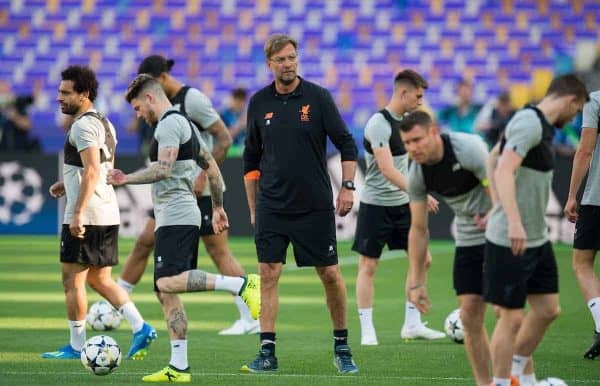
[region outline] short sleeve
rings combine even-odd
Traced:
[[[178,114],[173,114],[159,121],[159,122],[156,128],[154,136],[157,142],[159,148],[170,147],[175,147],[179,148],[180,145],[188,141],[191,135],[191,129],[187,120],[182,116]]]
[[[423,177],[421,165],[417,164],[416,162],[412,162],[409,167],[408,176],[408,192],[410,201],[415,202],[421,202],[426,200],[427,196],[427,189]]]
[[[389,140],[391,136],[391,126],[385,118],[381,113],[377,113],[370,118],[367,123],[365,127],[365,137],[369,142],[373,148],[389,147]]]
[[[193,121],[199,123],[203,128],[207,128],[221,118],[213,107],[209,98],[199,90],[194,88],[190,88],[185,95],[185,108],[187,116]]]
[[[595,92],[590,95],[590,101],[586,103],[583,109],[583,114],[582,127],[592,128],[599,129],[600,109],[600,92]]]
[[[471,172],[476,176],[479,181],[484,181],[487,179],[486,168],[486,160],[488,156],[487,146],[481,138],[480,136],[471,134],[457,133],[451,133],[450,136],[452,144],[455,150],[456,157],[462,168]]]
[[[534,110],[526,109],[517,113],[508,124],[505,132],[506,142],[504,149],[511,149],[522,157],[524,158],[530,150],[541,142],[542,136],[542,124]]]
[[[89,117],[83,117],[76,121],[72,126],[70,134],[70,141],[75,148],[76,146],[78,153],[92,146],[100,148],[102,139],[100,135],[101,123],[99,121],[96,125],[96,119],[93,120]]]

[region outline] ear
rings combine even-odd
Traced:
[[[81,96],[89,99],[89,91],[85,91],[80,94]]]

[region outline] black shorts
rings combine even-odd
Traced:
[[[71,235],[68,224],[63,224],[61,234],[60,261],[64,263],[78,263],[84,265],[96,266],[100,267],[107,266],[113,266],[118,264],[118,239],[119,225],[102,226],[94,225],[85,225],[85,231],[83,239],[78,238]]]
[[[198,246],[200,234],[198,226],[188,225],[176,225],[172,226],[162,226],[155,231],[154,266],[154,273],[155,291],[157,291],[156,282],[159,278],[173,276],[186,271],[197,268]]]
[[[212,225],[212,202],[210,196],[203,196],[197,199],[198,208],[200,208],[202,219],[200,230],[200,235],[202,236],[215,235]],[[155,219],[154,211],[152,209],[148,211],[148,215],[153,219]]]
[[[389,250],[401,249],[406,250],[408,246],[408,236],[411,220],[409,204],[397,206],[383,206],[368,204],[361,202],[359,207],[355,237],[352,249],[365,257],[380,258],[384,245],[388,245]]]
[[[453,285],[457,296],[467,294],[476,294],[481,295],[483,292],[482,283],[484,254],[485,244],[471,246],[456,246],[455,251],[453,270]]]
[[[552,247],[549,241],[541,246],[533,248],[527,248],[524,254],[520,256],[514,256],[509,247],[500,246],[487,241],[485,247],[485,254],[483,271],[484,297],[487,302],[511,309],[519,309],[524,308],[527,296],[531,294],[553,294],[558,293],[558,274],[556,261]]]
[[[289,243],[291,242],[297,266],[327,266],[334,265],[338,263],[334,211],[316,211],[303,214],[284,214],[261,211],[256,211],[255,228],[255,239],[258,261],[264,263],[286,263],[286,253]]]
[[[578,219],[575,226],[575,233],[573,247],[574,249],[583,250],[600,250],[600,206],[583,205],[579,208],[578,215]]]

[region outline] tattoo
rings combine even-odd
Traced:
[[[187,290],[189,292],[202,291],[206,291],[206,287],[207,275],[205,271],[197,270],[191,270],[188,275]]]
[[[198,155],[196,159],[197,164],[204,170],[207,170],[209,167],[209,161],[214,158],[213,157],[211,153],[205,148],[201,147]]]
[[[142,170],[132,173],[127,176],[127,180],[128,184],[146,184],[151,183],[162,180],[169,177],[171,170],[164,167],[166,166],[161,166],[161,162],[165,161],[159,161]]]
[[[223,186],[221,177],[220,173],[216,176],[210,174],[208,175],[209,185],[211,195],[212,205],[214,207],[223,207]]]
[[[187,332],[188,324],[187,319],[185,313],[183,309],[173,308],[169,313],[167,323],[168,327],[178,339],[185,339]]]

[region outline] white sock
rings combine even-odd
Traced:
[[[169,364],[179,370],[185,370],[189,367],[188,363],[187,348],[187,340],[186,339],[182,340],[171,340],[171,358]]]
[[[234,295],[238,295],[244,283],[244,278],[240,277],[236,277],[220,275],[216,275],[215,284],[215,290],[228,291]]]
[[[72,321],[70,320],[68,321],[70,333],[70,344],[74,350],[81,351],[84,346],[86,338],[86,320],[76,321]]]
[[[240,315],[240,319],[249,322],[254,321],[254,320],[251,316],[248,307],[241,297],[236,295],[235,297],[234,295],[234,302],[236,306],[238,309]]]
[[[361,327],[361,336],[370,335],[374,335],[375,333],[372,317],[373,308],[363,308],[358,310],[360,323]]]
[[[596,332],[600,332],[600,297],[596,297],[589,300],[587,304],[590,311],[592,315],[595,325]]]
[[[125,318],[129,323],[131,327],[133,333],[135,333],[142,329],[144,321],[143,317],[141,315],[136,307],[133,302],[129,301],[121,306],[119,310]]]
[[[511,375],[513,375],[517,377],[521,376],[522,373],[530,358],[530,357],[515,355],[517,354],[513,355],[512,360]]]
[[[521,385],[532,386],[536,385],[537,381],[536,378],[535,373],[530,373],[532,374],[522,374],[519,379]]]
[[[416,326],[421,324],[421,315],[418,309],[411,302],[407,301],[405,304],[405,318],[404,325],[412,327],[412,326]]]
[[[135,284],[132,284],[120,278],[118,278],[117,283],[120,287],[124,289],[128,294],[132,293],[133,290],[135,286]]]
[[[510,386],[510,384],[511,380],[509,379],[499,378],[493,377],[493,380],[492,385],[495,386]]]

